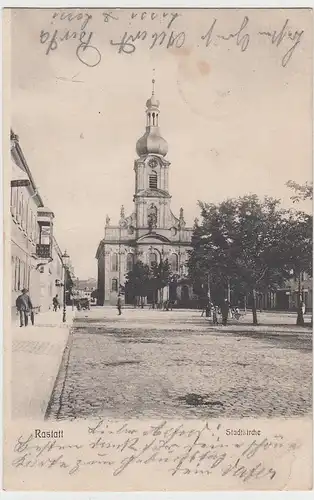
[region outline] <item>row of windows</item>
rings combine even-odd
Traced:
[[[12,257],[12,291],[19,291],[25,288],[29,288],[30,283],[30,279],[31,267],[23,261],[17,257]]]
[[[113,272],[117,272],[119,267],[119,261],[118,254],[116,253],[112,255],[111,262],[111,269]],[[127,272],[131,271],[133,269],[134,261],[134,255],[131,253],[130,252],[127,256],[127,260],[126,264]]]
[[[37,221],[36,216],[30,208],[29,208],[27,200],[22,190],[15,187],[11,187],[11,198],[10,202],[11,210],[12,215],[21,226],[23,230],[27,233],[28,237],[34,241],[37,241],[38,232]]]
[[[158,113],[152,112],[154,113],[148,113],[147,118],[147,125],[150,126],[158,126]]]
[[[170,264],[172,272],[178,272],[178,266],[179,268],[178,259],[178,255],[174,253],[170,256]],[[111,269],[113,272],[117,272],[119,268],[119,261],[118,254],[116,253],[112,255],[111,262]],[[133,269],[134,261],[134,254],[130,253],[127,256],[126,264],[126,268],[127,272],[131,271]],[[150,253],[149,256],[149,264],[150,266],[154,263],[158,262],[156,253]]]
[[[178,272],[179,268],[178,255],[174,253],[172,254],[171,255],[169,261],[170,267],[172,272]],[[156,253],[150,253],[149,256],[149,263],[150,267],[153,263],[157,263],[158,262],[157,255]]]

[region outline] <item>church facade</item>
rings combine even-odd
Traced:
[[[133,198],[134,208],[130,215],[126,215],[122,205],[120,213],[120,219],[117,225],[112,225],[108,215],[106,220],[104,237],[99,244],[96,256],[98,263],[98,304],[103,305],[107,303],[116,304],[118,294],[124,289],[126,274],[131,270],[135,262],[139,260],[148,265],[168,259],[172,271],[178,278],[175,294],[177,303],[186,304],[193,298],[193,292],[187,280],[187,262],[193,229],[186,226],[182,207],[178,217],[171,212],[171,197],[169,187],[169,180],[170,162],[166,158],[168,151],[168,144],[161,134],[159,126],[160,104],[155,96],[153,79],[153,89],[151,98],[146,102],[146,130],[144,134],[137,142],[136,147],[137,157],[134,162],[135,182],[135,190]],[[167,298],[167,289],[162,296]],[[152,298],[148,296],[147,303],[151,302]],[[124,300],[128,303],[127,293]]]

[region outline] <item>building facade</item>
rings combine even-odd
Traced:
[[[12,175],[11,182],[10,204],[11,222],[11,299],[12,307],[15,307],[15,302],[17,297],[23,288],[27,288],[31,291],[33,300],[36,307],[40,306],[39,287],[39,281],[40,277],[37,268],[37,261],[36,248],[38,240],[38,233],[39,227],[37,223],[37,210],[44,205],[38,193],[34,182],[29,171],[17,137],[12,131],[11,134],[11,171]]]
[[[296,311],[298,307],[298,296],[300,296],[305,305],[306,309],[308,312],[312,311],[313,298],[312,289],[313,285],[313,281],[311,277],[306,273],[302,272],[299,277],[295,277],[289,280],[284,287],[276,291],[275,295],[275,299],[274,308],[281,310],[287,310]]]
[[[126,274],[132,269],[135,262],[139,260],[148,265],[168,259],[173,273],[181,276],[176,292],[177,300],[186,302],[193,297],[190,285],[182,279],[187,273],[186,265],[193,229],[186,226],[182,207],[178,217],[171,212],[171,196],[169,186],[170,161],[166,158],[168,151],[168,144],[161,134],[159,126],[160,112],[160,103],[154,96],[154,79],[152,97],[146,103],[146,130],[144,134],[137,142],[136,147],[137,157],[134,162],[135,186],[133,201],[134,205],[133,212],[126,216],[123,205],[121,209],[120,218],[118,225],[112,225],[107,215],[104,236],[99,245],[96,256],[98,263],[98,304],[115,303],[119,292],[124,287]],[[153,298],[148,296],[146,302],[151,302]]]
[[[37,188],[19,142],[18,136],[11,130],[11,192],[10,201],[11,223],[11,298],[12,318],[16,315],[15,301],[23,288],[28,288],[34,308],[38,311],[47,311],[52,305],[52,299],[57,293],[62,304],[62,291],[64,276],[64,269],[61,251],[53,234],[53,223],[54,215],[52,211],[45,206]]]

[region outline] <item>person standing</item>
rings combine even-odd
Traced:
[[[16,306],[20,316],[20,327],[27,326],[28,324],[28,317],[32,312],[33,306],[30,298],[28,294],[28,290],[24,288],[22,291],[21,295],[18,296],[16,300]],[[33,324],[33,320],[32,318],[32,322]]]
[[[58,296],[57,294],[54,298],[53,296],[53,311],[57,312],[56,311],[58,310],[59,306],[59,303]]]
[[[121,297],[122,296],[118,295],[117,303],[118,315],[120,315],[123,313],[121,312],[122,306],[122,302]]]
[[[302,315],[304,316],[306,311],[305,301],[304,303],[303,299],[301,299],[300,306],[300,307],[302,311]]]
[[[211,313],[213,304],[211,302],[208,298],[207,301],[205,311],[205,316],[207,317],[211,317]]]
[[[212,317],[213,321],[213,325],[218,325],[218,310],[217,306],[213,306],[213,315]]]

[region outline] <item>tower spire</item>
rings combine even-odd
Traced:
[[[155,91],[155,67],[153,70],[152,86],[152,96],[154,95]]]
[[[144,135],[137,141],[136,150],[138,155],[141,156],[149,154],[158,154],[162,156],[166,156],[168,150],[168,146],[166,141],[162,138],[159,129],[159,115],[160,111],[159,107],[160,103],[155,94],[155,69],[153,69],[152,88],[152,93],[151,97],[147,100],[146,105],[146,131]]]

